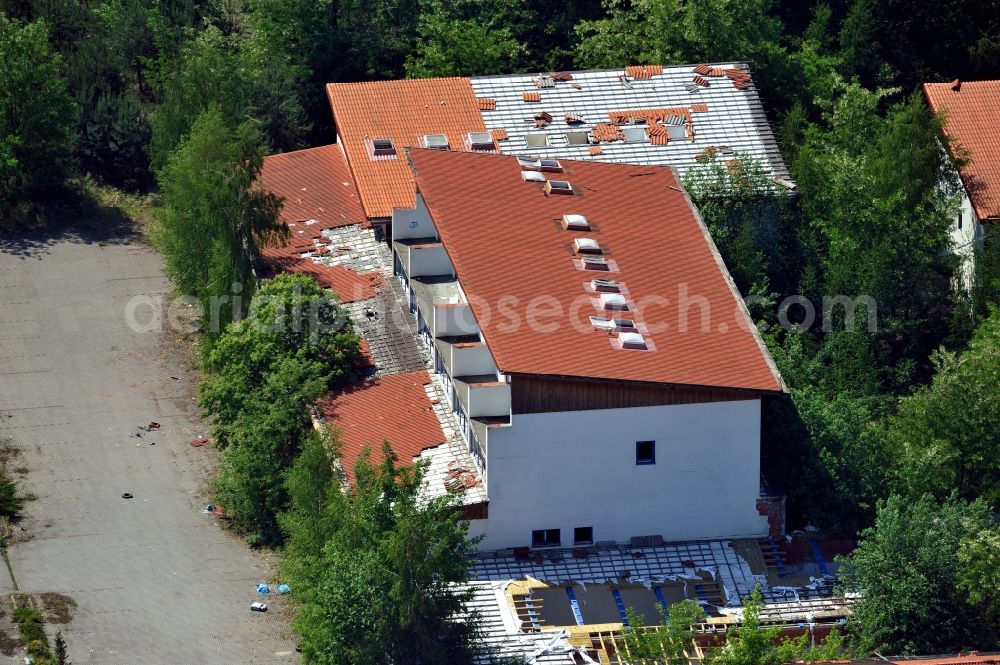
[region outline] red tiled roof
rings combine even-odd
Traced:
[[[427,134],[447,134],[452,150],[463,150],[465,133],[486,130],[469,78],[437,78],[431,79],[327,84],[327,91],[338,135],[342,141],[360,196],[365,213],[369,219],[390,217],[394,207],[410,208],[414,206],[413,177],[403,154],[403,148],[418,145],[421,136]],[[391,138],[397,152],[396,157],[371,159],[365,138]]]
[[[594,156],[598,155],[603,154],[603,148],[600,146],[590,146],[588,150],[589,154]]]
[[[431,381],[426,371],[412,373],[389,375],[350,387],[337,395],[320,400],[319,405],[329,425],[338,429],[342,446],[341,457],[343,467],[353,481],[353,467],[367,445],[372,447],[372,462],[381,461],[381,443],[387,439],[403,464],[411,464],[421,451],[441,445],[446,439],[424,388]]]
[[[523,182],[516,157],[415,149],[410,151],[418,186],[497,365],[502,372],[572,376],[771,391],[782,390],[780,379],[706,231],[680,188],[674,171],[668,168],[562,160],[565,172],[548,177],[570,181],[576,195],[545,196],[539,183]],[[628,300],[647,306],[633,315],[641,325],[668,324],[668,330],[652,330],[647,336],[655,351],[613,349],[607,334],[591,329],[586,316],[607,314],[597,310],[584,286],[594,277],[614,278],[625,285]],[[572,241],[583,236],[594,238],[620,271],[615,273],[579,270],[574,264]],[[558,222],[564,214],[583,214],[594,224],[591,232],[566,232]],[[503,224],[482,224],[483,215],[502,211]],[[689,330],[679,329],[686,313]],[[678,304],[681,299],[689,304],[684,313]],[[553,307],[562,307],[562,314],[551,314]],[[702,312],[709,318],[703,329]],[[554,322],[556,331],[543,329]]]
[[[286,199],[280,216],[283,222],[299,222],[311,219],[317,220],[319,230],[365,222],[365,217],[354,181],[341,147],[337,145],[329,145],[320,147],[273,155],[264,158],[260,177],[264,187],[273,193]]]
[[[508,140],[509,137],[506,129],[495,129],[491,131],[491,135],[494,141]]]
[[[303,259],[294,256],[266,257],[269,263],[277,270],[308,275],[314,278],[320,286],[331,290],[341,302],[352,302],[369,298],[377,294],[384,282],[382,274],[377,272],[367,273],[360,273],[341,266],[329,266],[318,264],[307,258]]]
[[[952,153],[968,161],[960,170],[960,176],[978,217],[982,221],[1000,219],[1000,111],[1000,80],[962,82],[953,90],[954,83],[924,83],[924,90],[932,110],[945,113],[944,133],[952,140]]]

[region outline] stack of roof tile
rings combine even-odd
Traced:
[[[541,102],[541,93],[536,91],[527,91],[523,93],[522,98],[524,102]]]
[[[477,98],[476,100],[479,109],[483,111],[491,111],[496,109],[496,100],[492,98]]]
[[[725,75],[732,81],[735,88],[743,90],[748,88],[751,81],[751,76],[746,72],[740,69],[734,68],[725,69]]]
[[[621,128],[616,125],[607,123],[599,123],[594,126],[593,133],[594,139],[600,142],[611,142],[620,140],[624,140],[624,134]]]
[[[662,74],[663,69],[661,65],[634,65],[625,67],[625,74],[633,79],[642,80],[647,80],[651,78],[655,75]]]
[[[495,129],[491,131],[491,135],[494,141],[500,141],[509,139],[507,129]]]

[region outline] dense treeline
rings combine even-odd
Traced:
[[[648,62],[747,61],[752,68],[798,192],[789,198],[748,158],[727,165],[712,157],[688,184],[789,386],[789,396],[765,404],[764,467],[770,483],[788,493],[791,525],[812,524],[864,538],[846,580],[868,594],[854,621],[858,645],[901,652],[995,646],[990,630],[928,630],[947,611],[979,627],[997,626],[1000,602],[994,593],[1000,536],[983,512],[997,509],[997,350],[1000,346],[1000,243],[988,236],[971,294],[956,291],[947,230],[955,217],[954,176],[939,148],[940,128],[918,91],[920,82],[995,77],[1000,65],[1000,0],[827,0],[586,0],[569,4],[542,0],[315,0],[0,0],[0,229],[45,222],[49,203],[78,201],[85,181],[158,195],[161,244],[177,286],[205,306],[207,335],[205,405],[219,420],[219,442],[232,440],[218,485],[242,530],[260,543],[303,542],[303,532],[283,530],[280,516],[304,510],[305,495],[282,482],[309,441],[308,423],[291,414],[339,379],[315,364],[331,360],[300,340],[282,348],[275,363],[250,367],[245,349],[281,345],[230,322],[253,297],[260,274],[258,243],[277,236],[278,202],[253,186],[264,154],[327,142],[332,138],[324,82],[602,67]],[[235,402],[222,389],[230,381],[255,386]],[[314,657],[340,658],[315,631]],[[321,555],[347,567],[336,547]],[[337,354],[350,354],[350,341],[336,342]],[[885,569],[886,561],[908,566],[906,573]]]

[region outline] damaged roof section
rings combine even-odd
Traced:
[[[447,136],[447,148],[454,152],[482,149],[468,139],[470,133],[491,132],[497,144],[489,148],[508,154],[530,154],[538,157],[585,159],[641,165],[670,165],[683,172],[698,165],[696,158],[707,145],[726,144],[761,161],[770,176],[790,180],[749,71],[743,63],[721,63],[710,65],[639,65],[613,70],[543,73],[331,84],[326,87],[338,131],[368,219],[389,218],[393,208],[413,208],[412,177],[401,154],[407,147],[434,147],[422,139],[426,135]],[[384,152],[375,154],[374,142],[386,145]],[[662,130],[675,124],[681,131]]]

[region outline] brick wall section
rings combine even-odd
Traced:
[[[757,509],[759,513],[767,518],[769,526],[768,536],[774,538],[784,537],[785,531],[785,505],[786,501],[784,496],[768,496],[757,499]]]

